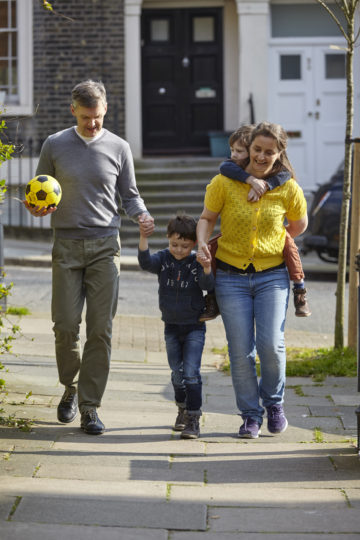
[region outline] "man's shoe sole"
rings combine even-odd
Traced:
[[[98,431],[88,430],[84,427],[82,425],[81,428],[84,432],[84,433],[92,435],[100,435],[104,433],[105,432],[105,428],[101,430]]]

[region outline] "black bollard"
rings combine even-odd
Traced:
[[[357,389],[360,393],[360,281],[358,287],[358,310],[357,317],[358,321],[357,348],[357,372],[358,384]],[[360,454],[360,405],[355,412],[357,416],[357,449]],[[360,251],[355,258],[355,263],[356,269],[360,274]]]
[[[3,232],[2,213],[2,203],[0,200],[0,285],[4,285],[4,279],[3,275],[4,269],[4,236]],[[7,298],[8,297],[4,296],[0,298],[0,311],[5,312],[6,312],[7,306]]]

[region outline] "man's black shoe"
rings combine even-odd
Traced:
[[[83,429],[85,433],[94,435],[98,435],[104,433],[105,429],[104,425],[99,418],[97,414],[96,409],[85,410],[81,415],[81,429]]]
[[[77,407],[78,401],[76,392],[73,390],[66,389],[62,397],[57,409],[57,417],[60,422],[64,423],[68,423],[72,422],[75,418],[77,414]]]

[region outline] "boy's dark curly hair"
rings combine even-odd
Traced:
[[[167,227],[167,237],[171,237],[175,232],[181,239],[188,239],[196,242],[196,229],[197,223],[195,219],[191,216],[184,213],[178,213],[177,215],[169,220]]]

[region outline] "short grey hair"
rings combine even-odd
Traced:
[[[94,81],[90,79],[79,83],[72,89],[72,104],[75,108],[77,105],[89,108],[93,108],[97,106],[99,101],[101,101],[105,107],[107,101],[106,96],[106,92],[104,84],[100,81]]]

